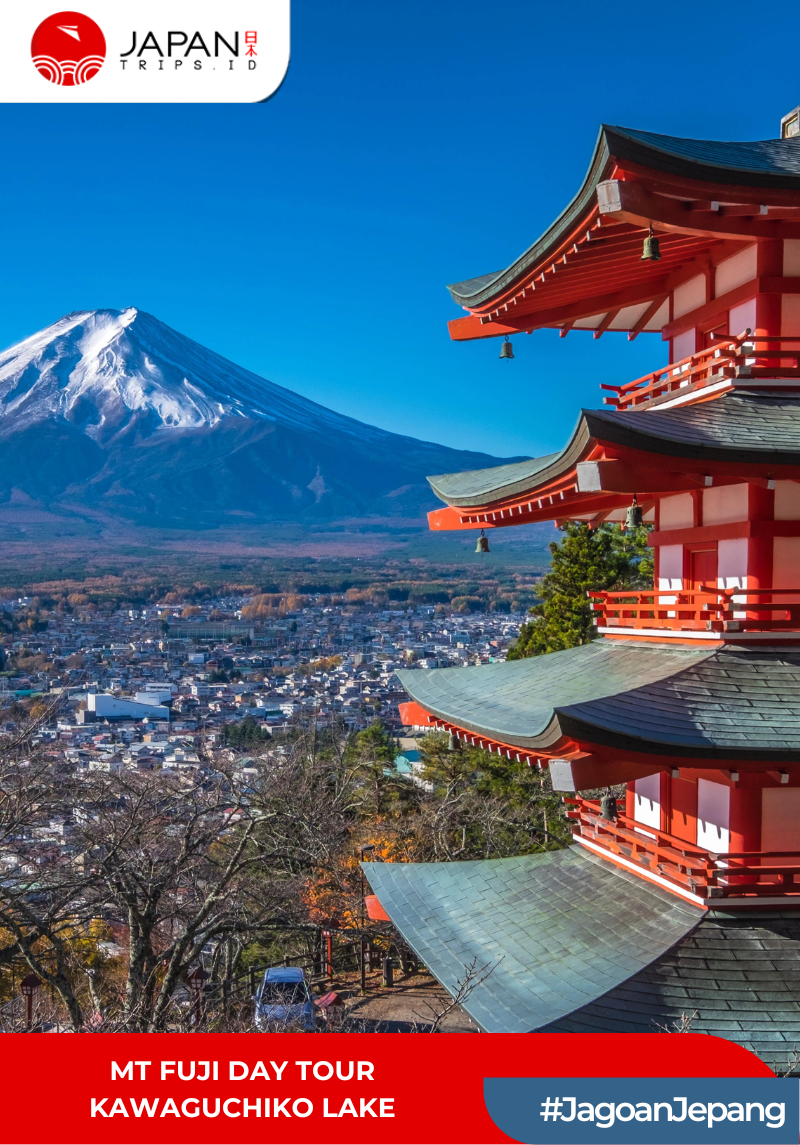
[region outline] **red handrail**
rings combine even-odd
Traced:
[[[590,606],[596,617],[596,623],[602,627],[657,628],[672,630],[742,631],[763,631],[800,630],[800,587],[788,589],[724,589],[703,585],[696,589],[663,589],[604,591],[589,591]]]
[[[577,796],[564,796],[575,835],[591,841],[614,858],[620,858],[636,864],[683,890],[702,898],[746,897],[756,899],[770,896],[797,897],[800,893],[800,852],[744,852],[714,853],[633,819],[619,811],[616,820],[604,820],[600,814],[600,802]]]
[[[716,342],[709,347],[620,386],[601,384],[601,389],[611,390],[618,396],[604,399],[605,404],[614,405],[620,410],[642,405],[671,392],[691,386],[703,386],[722,379],[740,376],[751,377],[800,377],[800,336],[754,336],[749,328],[737,336],[712,335]],[[795,343],[794,349],[788,343]]]

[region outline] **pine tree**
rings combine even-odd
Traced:
[[[392,737],[380,720],[375,720],[371,725],[352,736],[347,743],[344,755],[344,762],[357,777],[356,785],[359,789],[359,814],[361,818],[378,817],[401,813],[410,809],[417,800],[419,792],[418,788],[396,772],[393,765],[397,751]]]
[[[652,586],[653,566],[652,556],[647,547],[648,526],[622,531],[618,525],[605,524],[590,530],[586,522],[567,522],[559,527],[564,536],[562,542],[551,542],[551,571],[543,578],[540,589],[541,601],[529,611],[534,619],[522,625],[518,639],[508,652],[507,659],[514,660],[574,647],[591,641],[593,616],[587,591],[635,589]]]

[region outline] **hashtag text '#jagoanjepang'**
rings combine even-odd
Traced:
[[[740,1103],[736,1102],[725,1103],[717,1101],[689,1103],[686,1097],[674,1097],[671,1102],[602,1102],[595,1104],[588,1102],[578,1102],[575,1097],[547,1097],[541,1104],[540,1116],[545,1121],[568,1121],[594,1122],[598,1128],[609,1128],[617,1122],[682,1121],[706,1122],[709,1128],[723,1121],[736,1122],[765,1121],[770,1128],[781,1128],[785,1122],[785,1102],[773,1102],[765,1105],[759,1102]]]

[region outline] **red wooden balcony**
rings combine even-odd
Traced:
[[[718,388],[733,379],[797,379],[800,385],[800,336],[754,336],[749,328],[738,336],[714,336],[714,342],[709,348],[620,386],[601,384],[601,388],[613,391],[617,396],[604,398],[605,403],[623,410],[641,406],[683,390],[689,394],[713,385]]]
[[[594,845],[590,849],[642,871],[670,889],[704,899],[750,899],[754,905],[765,898],[782,897],[800,899],[800,852],[713,853],[669,834],[640,823],[620,813],[616,820],[606,820],[600,817],[600,802],[577,796],[564,796],[574,835]]]
[[[741,632],[754,631],[769,632],[800,631],[800,589],[721,589],[703,585],[696,590],[592,591],[588,594],[598,627],[634,629],[662,629],[674,632],[679,631]]]

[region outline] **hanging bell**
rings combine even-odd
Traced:
[[[641,261],[649,260],[650,261],[657,261],[661,259],[659,240],[654,234],[653,229],[651,224],[649,234],[644,238],[643,250]]]
[[[630,529],[640,527],[643,522],[643,511],[637,500],[635,493],[632,502],[626,511],[625,528]]]
[[[489,553],[490,551],[488,539],[485,535],[483,528],[476,544],[476,553]]]
[[[507,335],[501,347],[499,358],[502,359],[513,359],[514,357],[512,345]]]
[[[600,812],[600,818],[608,821],[612,821],[616,820],[618,814],[616,797],[611,794],[610,790],[607,789],[605,794],[601,797]]]

